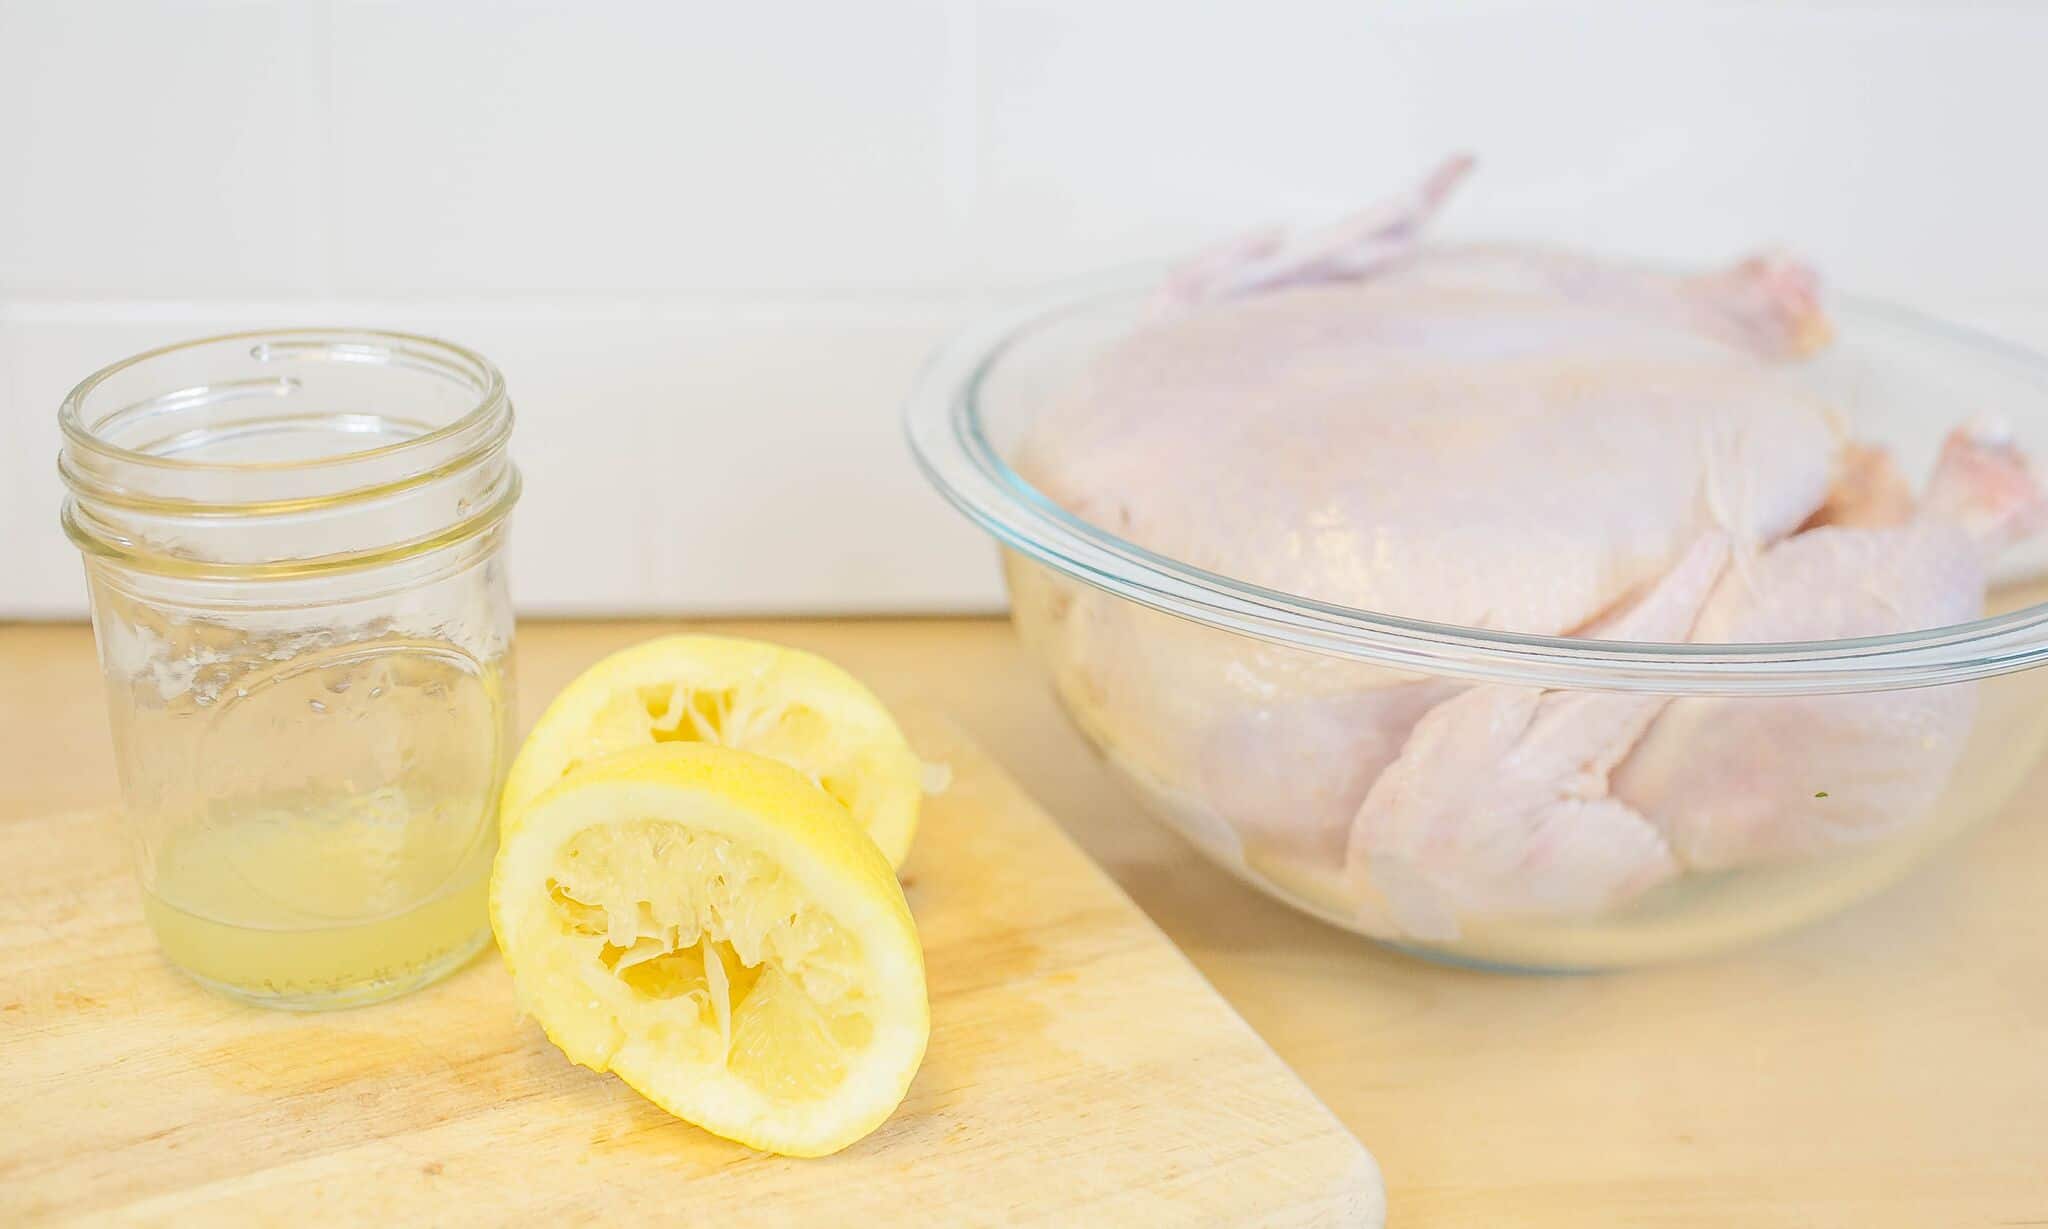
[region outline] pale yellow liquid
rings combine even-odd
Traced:
[[[495,822],[479,822],[477,800],[420,808],[389,791],[357,799],[333,799],[326,811],[285,810],[215,819],[185,828],[170,838],[156,859],[155,880],[144,893],[144,912],[167,958],[212,988],[273,1006],[323,1008],[378,1001],[431,981],[470,958],[488,939],[486,896],[496,841]]]
[[[495,802],[510,709],[504,665],[438,641],[392,636],[325,647],[290,642],[175,645],[169,661],[227,659],[243,671],[219,677],[161,669],[135,677],[134,696],[115,703],[117,744],[128,749],[125,789],[150,805],[132,807],[147,917],[167,958],[213,989],[268,1006],[311,1009],[370,1003],[421,986],[459,965],[487,941],[487,881],[496,846]]]

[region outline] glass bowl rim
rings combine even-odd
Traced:
[[[1685,695],[1803,695],[1893,690],[1964,682],[2030,668],[2048,661],[2048,602],[1963,623],[1888,635],[1818,641],[1703,645],[1591,640],[1486,630],[1397,616],[1312,599],[1238,580],[1161,555],[1079,518],[1044,496],[1004,461],[987,434],[981,412],[983,383],[1017,344],[1035,331],[1077,313],[1141,294],[1158,283],[1159,270],[1147,267],[1067,283],[960,329],[927,361],[904,408],[903,424],[915,461],[940,494],[1005,547],[1102,591],[1196,623],[1289,647],[1412,673],[1527,686]],[[1979,355],[2033,368],[2048,383],[2048,354],[1874,298],[1838,293],[1829,295],[1829,309],[1847,329],[1859,318],[1876,320]]]

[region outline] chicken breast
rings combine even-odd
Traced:
[[[1788,534],[1822,506],[1842,443],[1829,409],[1784,370],[1784,361],[1826,337],[1809,272],[1782,258],[1757,258],[1709,275],[1679,276],[1538,246],[1421,246],[1419,232],[1465,169],[1454,161],[1407,198],[1303,242],[1263,236],[1194,262],[1170,281],[1154,319],[1112,350],[1034,423],[1013,460],[1024,477],[1065,508],[1144,547],[1228,577],[1343,606],[1476,628],[1543,634],[1573,634],[1656,584],[1705,533],[1723,534],[1735,551],[1753,551]],[[1424,714],[1459,692],[1458,685],[1260,645],[1147,612],[1084,588],[1016,571],[1020,622],[1045,640],[1070,708],[1136,770],[1162,781],[1192,783],[1245,844],[1336,874],[1345,862],[1352,818]]]

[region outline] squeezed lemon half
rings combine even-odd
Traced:
[[[663,743],[704,743],[740,748],[791,765],[844,805],[893,867],[901,866],[910,849],[923,787],[923,766],[879,700],[847,672],[815,655],[761,642],[710,636],[680,635],[651,640],[603,659],[567,686],[543,714],[510,768],[502,797],[501,824],[515,828],[526,806],[572,769],[616,752]]]
[[[765,757],[713,744],[676,743],[624,751],[580,766],[530,800],[503,839],[491,883],[491,921],[523,1007],[572,1061],[617,1076],[672,1114],[751,1147],[799,1157],[831,1154],[874,1130],[901,1101],[925,1051],[929,1022],[922,955],[912,918],[891,866],[841,805],[794,769]]]

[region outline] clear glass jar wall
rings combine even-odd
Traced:
[[[62,406],[65,528],[84,554],[121,784],[148,918],[167,957],[205,984],[245,999],[298,1008],[352,1005],[400,994],[457,967],[488,940],[484,898],[495,845],[495,799],[511,736],[510,614],[503,549],[519,482],[507,449],[513,416],[500,374],[478,355],[431,339],[368,332],[306,331],[235,335],[169,347],[118,363],[83,381]]]

